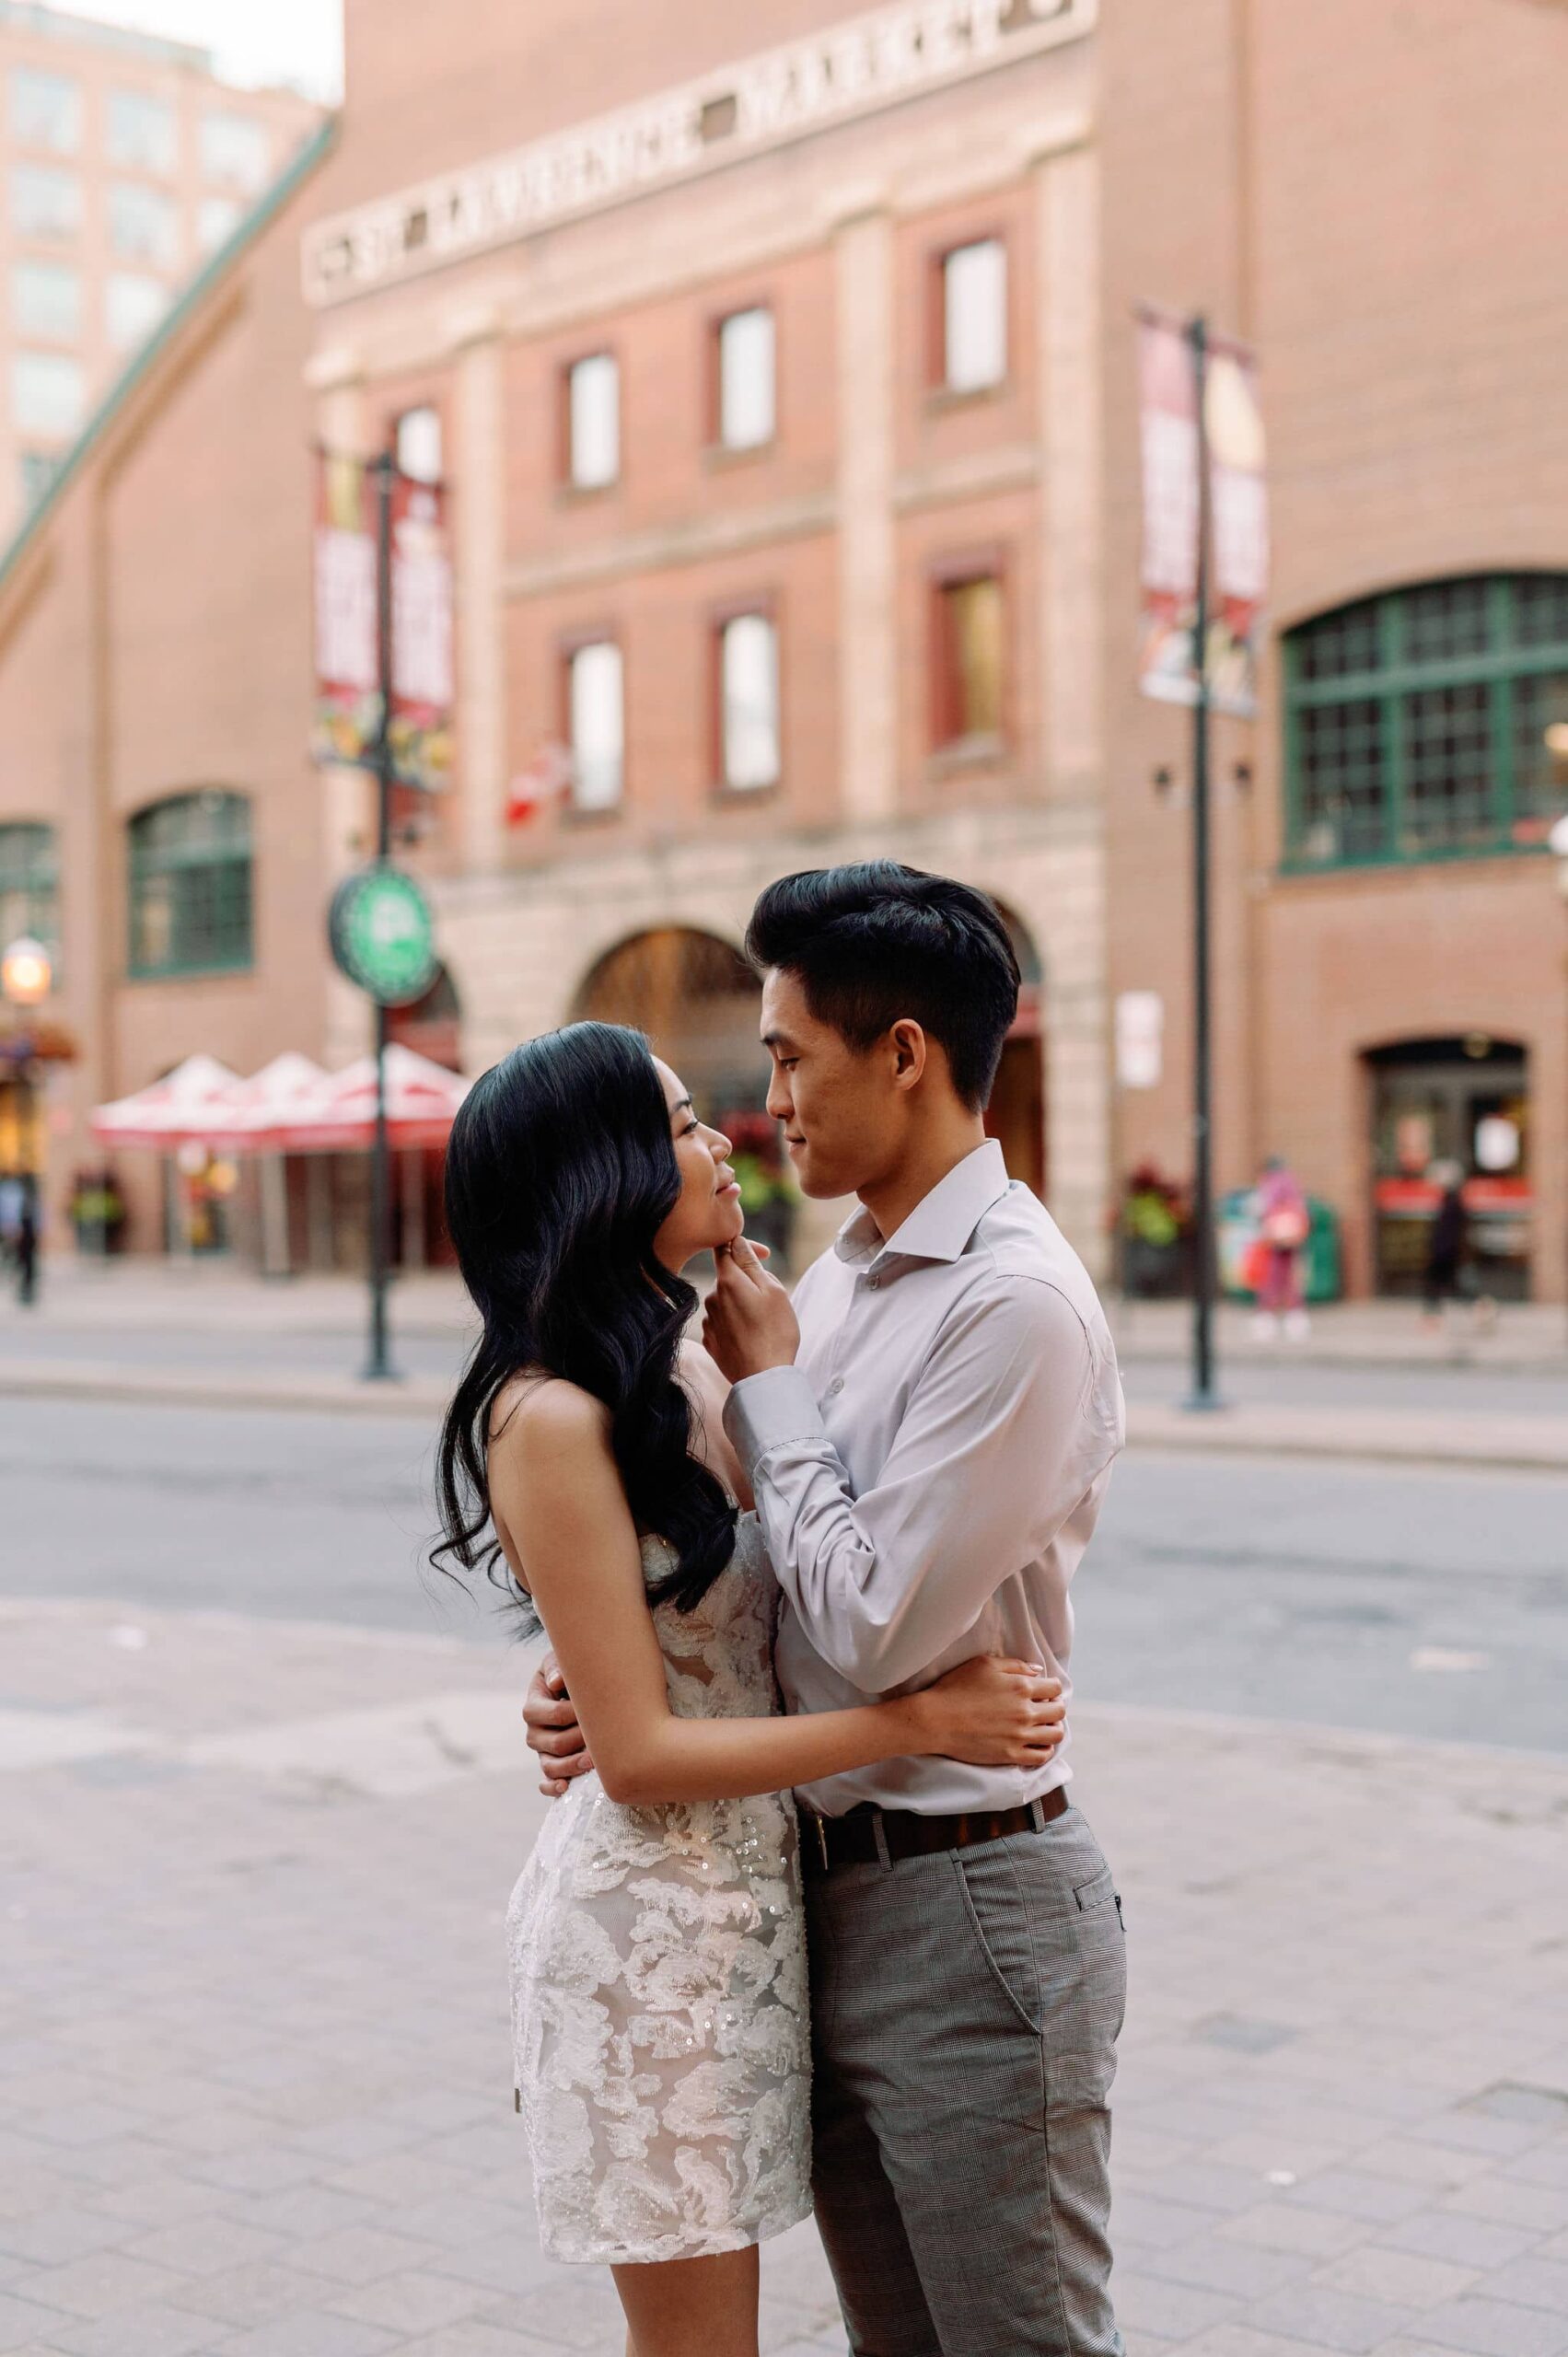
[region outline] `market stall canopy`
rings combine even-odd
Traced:
[[[284,1051],[249,1078],[237,1083],[222,1135],[224,1144],[257,1152],[289,1150],[289,1126],[322,1106],[332,1086],[332,1075],[310,1058],[296,1051]]]
[[[183,1141],[227,1140],[235,1093],[240,1085],[238,1075],[214,1057],[196,1053],[137,1093],[96,1109],[90,1119],[91,1133],[99,1144],[114,1146],[148,1146],[172,1152]]]
[[[444,1144],[470,1083],[395,1041],[386,1051],[387,1116],[390,1144],[397,1148]],[[282,1142],[286,1151],[351,1150],[370,1145],[375,1132],[376,1060],[366,1056],[329,1079],[325,1095],[313,1102],[301,1103],[284,1129]]]
[[[97,1109],[89,1124],[96,1140],[108,1146],[149,1146],[168,1152],[192,1140],[230,1153],[305,1153],[359,1150],[371,1144],[375,1129],[376,1062],[368,1056],[334,1074],[291,1051],[245,1080],[215,1059],[198,1054],[134,1096]],[[470,1084],[459,1075],[394,1042],[386,1052],[387,1110],[390,1143],[396,1147],[443,1145]]]

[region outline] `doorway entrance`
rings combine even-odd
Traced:
[[[1434,1169],[1451,1161],[1461,1170],[1476,1288],[1499,1299],[1522,1300],[1529,1296],[1532,1190],[1527,1054],[1523,1046],[1479,1033],[1400,1041],[1370,1051],[1375,1280],[1379,1294],[1406,1297],[1421,1292],[1430,1226],[1443,1191]]]
[[[665,927],[636,935],[605,955],[586,977],[572,1010],[575,1019],[592,1019],[639,1028],[685,1083],[703,1119],[714,1121],[730,1110],[761,1111],[765,1104],[769,1063],[758,1038],[759,979],[738,951],[719,937],[691,928]]]

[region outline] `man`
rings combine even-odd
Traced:
[[[884,861],[783,878],[758,900],[747,948],[763,975],[762,1035],[773,1065],[768,1100],[807,1195],[858,1195],[861,1208],[790,1297],[743,1240],[722,1259],[703,1339],[733,1386],[725,1414],[785,1596],[775,1655],[789,1710],[830,1709],[923,1685],[981,1650],[1040,1661],[1065,1680],[1073,1623],[1067,1586],[1095,1525],[1124,1422],[1113,1349],[1090,1279],[1040,1204],[1008,1178],[981,1119],[1019,991],[1017,964],[996,908],[970,888]],[[1121,1909],[1109,1866],[1067,1794],[1062,1754],[1047,1769],[991,1771],[935,1759],[898,1760],[798,1793],[813,1987],[815,2203],[856,2357],[1116,2357],[1122,2348],[1109,2296],[1109,2095],[1125,1988]],[[528,1696],[529,1740],[557,1778],[585,1766],[569,1708],[542,1672]]]

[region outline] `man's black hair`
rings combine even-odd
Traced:
[[[961,883],[889,861],[872,861],[787,875],[766,888],[756,903],[747,935],[747,954],[759,970],[782,969],[798,978],[811,1013],[864,1053],[900,1019],[914,1020],[945,1050],[956,1091],[970,1110],[982,1110],[989,1099],[1005,1036],[1016,1016],[1021,974],[1005,921],[989,897]]]

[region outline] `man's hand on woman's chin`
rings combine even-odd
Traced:
[[[769,1368],[794,1364],[799,1345],[799,1329],[787,1289],[763,1267],[758,1249],[742,1235],[730,1247],[715,1251],[716,1283],[706,1303],[702,1337],[708,1353],[733,1384]]]
[[[553,1654],[547,1654],[529,1685],[523,1708],[528,1745],[537,1754],[543,1775],[540,1789],[546,1796],[555,1800],[565,1794],[573,1780],[592,1771],[594,1763],[585,1746],[582,1732]]]

